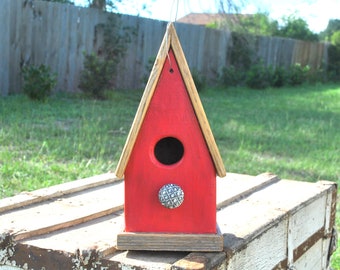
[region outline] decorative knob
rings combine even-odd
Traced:
[[[179,207],[183,202],[184,200],[184,192],[181,188],[180,186],[173,184],[165,184],[159,191],[158,195],[160,203],[165,207],[171,209]]]

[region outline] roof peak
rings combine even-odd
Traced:
[[[117,166],[116,173],[117,177],[123,177],[124,173],[140,129],[154,93],[166,59],[171,48],[174,54],[187,91],[202,132],[211,156],[218,176],[222,177],[226,174],[224,165],[212,133],[206,116],[192,77],[181,46],[175,29],[173,23],[168,23],[166,31],[147,84],[145,89],[136,114],[121,156]]]

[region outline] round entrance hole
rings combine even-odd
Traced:
[[[158,141],[156,145],[155,144],[154,152],[156,159],[161,163],[165,165],[171,165],[176,163],[182,159],[184,152],[184,148],[182,143],[177,139],[173,137],[165,137]]]

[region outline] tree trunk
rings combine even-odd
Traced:
[[[91,8],[95,8],[105,11],[106,9],[106,0],[93,0],[91,4],[90,5]]]

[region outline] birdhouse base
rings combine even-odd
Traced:
[[[209,252],[217,252],[223,250],[223,235],[219,234],[185,234],[151,233],[138,233],[124,232],[117,235],[117,249],[126,250],[149,250],[154,251],[158,250],[167,251],[186,251]]]

